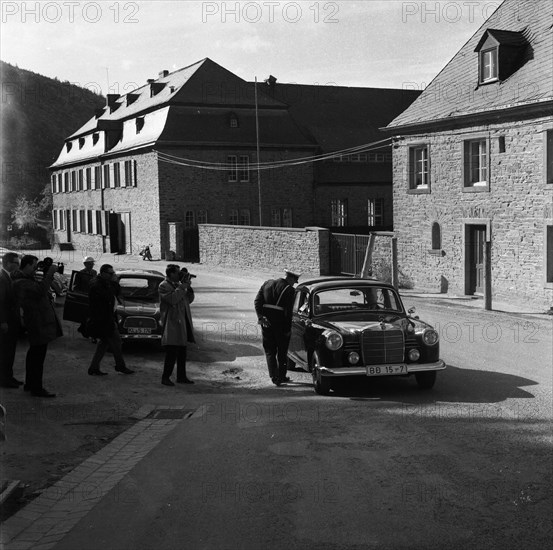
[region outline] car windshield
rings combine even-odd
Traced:
[[[121,297],[125,300],[137,300],[155,303],[159,302],[159,298],[158,289],[159,285],[163,279],[159,278],[138,276],[130,276],[122,275],[119,281],[121,288]]]
[[[314,294],[313,299],[314,315],[322,315],[336,313],[367,311],[389,311],[402,313],[402,305],[396,292],[392,289],[375,286],[370,287],[353,287],[335,288],[322,290]]]

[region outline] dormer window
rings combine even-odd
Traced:
[[[84,146],[85,142],[85,138],[84,137],[80,137],[82,138],[79,138],[79,149],[82,149]]]
[[[154,97],[156,95],[164,89],[166,85],[166,83],[157,82],[153,82],[151,83],[150,84],[150,97]]]
[[[527,48],[528,44],[523,31],[507,31],[495,29],[487,29],[482,36],[474,51],[478,53],[478,84],[486,84],[498,81],[504,81],[524,64],[524,54]]]
[[[94,146],[98,141],[99,139],[99,133],[93,133],[92,140]]]
[[[144,117],[137,117],[135,123],[136,121],[136,134],[139,134],[141,131],[144,125]]]
[[[483,83],[497,80],[498,76],[498,48],[494,48],[487,50],[480,52],[480,82]]]
[[[72,146],[72,142],[66,142],[66,151],[69,152],[71,151]]]

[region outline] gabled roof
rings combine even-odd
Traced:
[[[361,145],[386,138],[379,129],[389,123],[396,116],[407,108],[419,95],[420,91],[396,89],[349,87],[323,85],[281,84],[273,80],[273,84],[260,84],[259,89],[268,95],[289,105],[289,111],[293,118],[311,134],[320,146],[323,152],[331,152]]]
[[[506,45],[520,47],[525,46],[527,43],[523,31],[510,31],[488,28],[484,33],[475,48],[475,51],[479,51],[486,40],[491,37],[500,45]]]
[[[107,106],[100,117],[93,117],[82,127],[66,139],[73,139],[81,135],[95,131],[98,126],[99,121],[122,121],[167,105],[181,104],[194,105],[203,105],[220,104],[244,106],[254,106],[254,89],[252,84],[245,81],[210,59],[206,58],[191,65],[154,80],[116,99],[112,105],[117,108],[111,112]],[[266,97],[259,99],[259,107],[285,107],[282,103]]]
[[[468,115],[491,113],[501,110],[553,101],[553,2],[533,0],[505,0],[499,7],[433,80],[414,103],[387,126],[390,130],[451,120]],[[475,50],[482,40],[493,36],[497,41],[510,44],[522,37],[528,43],[518,68],[504,80],[478,86],[479,58]]]

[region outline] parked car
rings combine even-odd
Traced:
[[[399,294],[391,284],[373,280],[341,277],[316,279],[304,282],[296,288],[290,344],[288,355],[289,367],[298,366],[312,374],[315,392],[324,395],[329,394],[336,379],[346,377],[410,376],[414,375],[419,387],[428,389],[434,386],[437,371],[445,369],[447,365],[439,358],[439,334],[430,325],[413,316],[414,308],[406,312]]]
[[[117,323],[122,340],[161,340],[162,332],[160,321],[159,296],[158,291],[159,284],[166,278],[162,273],[152,270],[126,269],[117,272],[121,288],[120,301],[116,306]],[[83,278],[83,273],[73,270],[65,301],[63,319],[80,323],[88,317],[88,288],[90,281]]]

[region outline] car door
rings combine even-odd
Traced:
[[[80,323],[84,321],[88,315],[89,304],[88,289],[91,277],[81,272],[76,271],[72,271],[69,289],[66,296],[63,313],[63,319]]]
[[[293,310],[291,337],[289,349],[296,362],[307,364],[307,351],[305,347],[305,331],[310,322],[309,295],[307,289],[298,289],[296,293]]]

